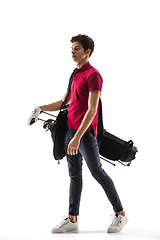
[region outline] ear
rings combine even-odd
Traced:
[[[85,54],[89,56],[91,51],[89,48],[88,50],[86,50]]]

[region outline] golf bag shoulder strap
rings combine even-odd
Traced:
[[[99,106],[98,119],[98,124],[97,128],[98,132],[98,135],[102,134],[104,130],[103,122],[102,109],[102,102],[100,98],[99,102]]]
[[[71,87],[72,84],[75,71],[73,71],[73,73],[71,75],[68,86],[68,91],[64,101],[61,106],[60,110],[66,108],[67,107],[66,104],[67,99],[70,93]]]

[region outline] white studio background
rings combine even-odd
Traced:
[[[159,95],[160,63],[160,2],[155,0],[113,1],[103,0],[95,1],[91,0],[81,1],[62,0],[56,1],[24,0],[0,0],[0,52],[1,110],[0,125],[1,131],[0,186],[0,239],[10,239],[9,236],[15,236],[20,233],[29,234],[35,231],[42,233],[47,232],[60,221],[62,215],[67,215],[68,205],[68,196],[69,180],[66,159],[62,160],[60,166],[52,157],[52,144],[50,133],[43,130],[42,122],[38,121],[35,125],[28,127],[27,122],[31,112],[37,106],[60,100],[66,90],[70,75],[76,66],[71,57],[71,37],[80,33],[89,35],[95,42],[95,50],[90,60],[91,65],[100,71],[104,81],[102,96],[104,123],[106,130],[125,140],[133,140],[139,151],[136,159],[129,168],[118,165],[114,167],[103,161],[103,168],[113,179],[125,209],[130,219],[126,230],[144,229],[156,231],[159,227],[159,204],[160,200],[159,187],[160,178],[159,174],[160,162],[159,148],[160,120],[159,107],[160,99]],[[112,208],[101,188],[91,176],[84,162],[83,169],[84,185],[80,211],[81,229],[98,230],[106,230],[111,221],[110,216],[113,212]]]

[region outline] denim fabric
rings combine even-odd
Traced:
[[[85,132],[81,139],[77,155],[68,155],[67,152],[68,145],[70,141],[73,137],[76,132],[76,130],[72,129],[67,126],[65,136],[65,149],[68,163],[68,167],[70,179],[70,184],[69,207],[69,215],[79,215],[79,211],[80,203],[82,188],[82,164],[83,158],[84,158],[89,169],[92,175],[102,187],[104,190],[108,198],[112,205],[115,212],[119,212],[123,210],[123,208],[117,192],[115,188],[114,184],[112,180],[102,168],[101,165],[99,154],[99,150],[97,141],[96,136],[94,138],[93,129],[91,128],[90,132]]]

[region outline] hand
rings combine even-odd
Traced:
[[[29,119],[28,120],[28,126],[33,124],[37,121],[39,116],[41,112],[42,111],[40,107],[38,107],[40,106],[36,107],[34,111],[32,113]]]
[[[78,149],[80,142],[80,138],[79,138],[75,136],[74,136],[69,143],[67,152],[68,152],[69,155],[73,155],[78,154]]]

